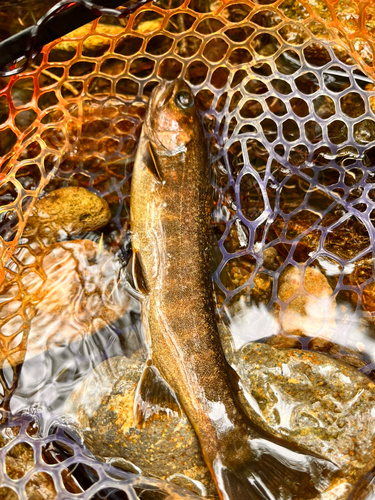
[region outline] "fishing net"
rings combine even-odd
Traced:
[[[49,436],[42,438],[38,435],[38,426],[33,418],[27,415],[14,417],[8,415],[7,427],[0,429],[0,458],[6,473],[1,472],[0,498],[4,500],[54,498],[75,498],[82,500],[146,500],[151,498],[163,500],[198,499],[198,496],[188,492],[182,492],[177,486],[126,472],[109,464],[98,462],[90,453],[77,444],[77,437],[57,427]],[[84,481],[76,479],[80,477],[85,477]]]
[[[17,384],[19,372],[25,355],[30,324],[35,314],[35,281],[41,288],[47,277],[39,270],[45,249],[41,241],[36,251],[24,230],[38,196],[65,186],[83,186],[107,200],[113,216],[103,237],[105,247],[114,254],[119,250],[129,228],[130,181],[137,143],[150,92],[163,79],[184,78],[194,91],[203,120],[209,146],[213,189],[212,220],[221,255],[213,277],[218,309],[242,333],[239,342],[260,340],[279,345],[321,350],[347,361],[372,376],[373,345],[371,339],[375,311],[373,270],[375,171],[375,88],[372,80],[375,25],[372,2],[274,1],[243,1],[159,0],[141,8],[126,20],[106,16],[44,47],[38,57],[21,74],[0,78],[0,214],[1,278],[0,339],[1,397],[6,411]],[[18,482],[1,472],[9,488],[24,499],[30,474]],[[13,442],[28,444],[37,456],[44,442],[27,437],[23,430]],[[112,487],[103,466],[88,461],[108,488]],[[59,478],[55,484],[60,496],[65,487]],[[47,472],[50,467],[38,460],[38,470]],[[132,482],[126,498],[136,498]],[[320,293],[311,281],[313,269]],[[89,492],[76,498],[91,498]],[[293,315],[297,308],[304,314]]]

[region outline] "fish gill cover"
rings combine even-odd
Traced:
[[[39,57],[22,74],[0,79],[0,221],[1,268],[0,355],[2,408],[7,411],[25,355],[30,325],[36,313],[35,296],[47,278],[40,268],[45,249],[41,240],[36,251],[23,231],[38,196],[65,186],[85,187],[107,200],[112,217],[104,238],[105,247],[115,253],[129,228],[129,202],[131,173],[140,130],[150,92],[163,79],[184,78],[194,91],[202,115],[209,146],[213,193],[212,220],[221,253],[213,276],[218,309],[232,324],[236,348],[252,340],[261,340],[278,347],[296,347],[321,351],[345,360],[371,376],[375,351],[371,338],[374,326],[375,300],[373,257],[375,214],[375,90],[374,81],[375,7],[368,1],[246,1],[160,0],[144,6],[124,21],[106,16],[44,47]],[[41,444],[22,433],[10,439],[29,444],[38,454]],[[6,479],[13,491],[23,496],[26,483]],[[127,498],[137,498],[130,487]],[[39,464],[39,470],[47,471],[49,466]],[[65,486],[60,482],[55,488],[61,492]],[[76,498],[92,498],[87,493]]]

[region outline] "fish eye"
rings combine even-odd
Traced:
[[[191,107],[194,103],[194,99],[192,95],[188,92],[183,90],[178,92],[177,92],[175,96],[175,101],[178,106],[184,109]]]

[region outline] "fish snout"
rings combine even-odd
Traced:
[[[177,79],[172,81],[163,80],[154,90],[151,96],[150,101],[150,111],[162,108],[167,106],[172,103],[177,93],[183,92],[188,94],[193,102],[194,97],[189,86],[181,79]]]
[[[154,89],[150,98],[149,107],[146,116],[144,127],[144,131],[154,147],[155,153],[163,155],[167,154],[170,156],[175,154],[183,148],[195,138],[203,137],[201,130],[202,126],[197,116],[197,110],[195,106],[194,96],[189,86],[181,79],[177,79],[172,81],[163,81]]]

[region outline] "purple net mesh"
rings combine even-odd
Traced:
[[[88,451],[78,444],[80,438],[66,432],[61,428],[56,428],[49,436],[42,438],[38,434],[38,430],[35,418],[25,415],[15,417],[8,415],[8,421],[6,427],[0,428],[1,440],[0,459],[3,466],[0,472],[0,492],[1,498],[17,498],[24,500],[31,498],[40,487],[44,494],[48,493],[47,498],[57,498],[61,499],[70,498],[73,493],[75,498],[85,500],[103,499],[120,500],[135,500],[146,498],[146,494],[151,492],[158,498],[167,500],[176,499],[198,499],[199,497],[174,485],[155,479],[129,473],[111,465],[100,462]],[[22,467],[15,463],[18,458],[22,463]],[[80,475],[85,477],[84,481],[77,479]]]

